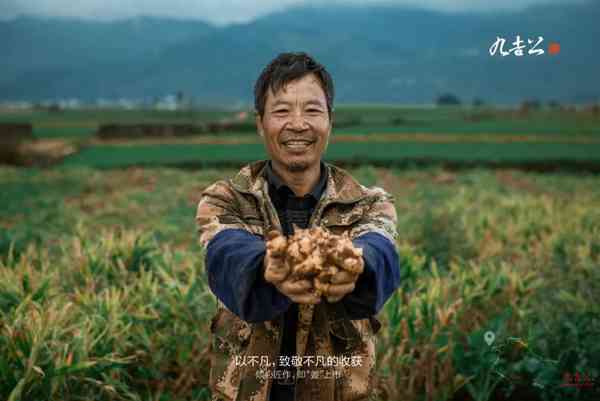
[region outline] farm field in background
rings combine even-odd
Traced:
[[[362,164],[395,165],[407,160],[415,161],[499,164],[503,163],[529,165],[534,166],[538,163],[561,163],[576,165],[600,164],[600,143],[585,144],[543,143],[505,143],[501,144],[487,143],[372,142],[330,143],[324,160],[349,164]],[[225,164],[236,165],[254,160],[267,158],[262,143],[247,143],[237,145],[215,144],[158,144],[140,145],[134,144],[117,146],[113,145],[98,145],[86,148],[65,160],[64,164],[68,166],[86,166],[104,168],[110,168],[132,166],[153,166],[169,165],[173,166],[206,167]]]
[[[377,105],[363,106],[342,105],[336,107],[333,120],[341,125],[336,132],[350,134],[354,133],[365,134],[372,132],[386,132],[473,133],[554,134],[583,134],[600,135],[600,112],[592,108],[576,111],[570,108],[562,110],[556,109],[522,110],[518,109],[496,108],[490,106],[474,107],[468,106],[414,107]],[[0,112],[0,122],[29,122],[33,124],[35,133],[39,138],[54,137],[85,137],[93,134],[102,123],[204,123],[232,117],[241,112],[216,109],[183,110],[175,111],[145,110],[115,110],[107,109],[67,110],[60,111],[44,111]],[[248,109],[246,118],[251,121],[254,115]]]
[[[378,316],[384,324],[378,336],[378,400],[383,401],[433,399],[437,400],[518,401],[598,400],[600,368],[600,310],[597,301],[600,285],[600,176],[581,174],[537,174],[505,169],[452,172],[440,168],[406,169],[377,168],[366,165],[350,171],[362,184],[384,186],[396,199],[402,273],[401,286]],[[102,170],[76,165],[41,170],[0,167],[0,317],[0,399],[89,400],[208,400],[208,346],[206,333],[216,304],[207,286],[202,253],[195,231],[194,212],[202,190],[216,180],[236,173],[234,169],[131,168]],[[490,329],[497,335],[492,347],[484,343],[482,334]],[[574,383],[576,373],[587,380]]]
[[[564,163],[574,168],[600,169],[600,111],[593,107],[576,110],[572,108],[509,109],[488,107],[453,106],[424,108],[381,106],[340,106],[335,110],[334,127],[330,147],[326,156],[329,160],[346,164],[369,163],[384,165],[406,165],[412,163],[449,163],[480,164],[539,165],[556,166]],[[80,110],[12,112],[0,112],[0,123],[32,123],[33,137],[40,141],[61,141],[80,150],[65,159],[65,164],[108,168],[133,165],[214,166],[239,164],[264,157],[260,139],[255,132],[252,112],[247,111],[205,110],[158,111],[150,110]],[[188,124],[192,133],[181,136],[145,137],[141,134],[127,136],[127,126],[137,125]],[[118,140],[100,138],[96,134],[99,128],[108,124],[125,124],[124,132]],[[192,132],[209,124],[218,125],[228,121],[237,123],[233,128],[223,128],[218,132]]]

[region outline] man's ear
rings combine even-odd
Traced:
[[[263,138],[264,138],[264,131],[261,117],[258,112],[256,113],[255,114],[255,119],[257,131],[259,135]]]

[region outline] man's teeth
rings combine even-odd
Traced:
[[[287,146],[306,146],[310,145],[310,142],[308,141],[289,141],[284,144]]]

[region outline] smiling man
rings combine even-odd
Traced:
[[[306,53],[283,53],[270,62],[262,72],[255,85],[256,128],[264,141],[270,160],[256,162],[246,166],[233,178],[215,183],[204,191],[198,206],[196,218],[201,243],[206,249],[206,267],[209,285],[217,299],[217,312],[211,322],[211,366],[209,383],[213,400],[266,401],[355,401],[373,399],[375,392],[374,384],[375,356],[374,337],[380,326],[375,316],[399,284],[398,256],[395,245],[396,231],[396,213],[391,196],[381,189],[364,187],[345,171],[321,161],[331,133],[334,91],[333,80],[324,67]],[[309,280],[290,275],[278,281],[273,279],[282,268],[282,259],[267,247],[267,233],[275,230],[289,238],[297,228],[303,228],[320,227],[335,236],[346,236],[352,240],[355,258],[340,259],[328,288],[328,296],[324,299]],[[361,266],[361,273],[348,273],[347,266]]]

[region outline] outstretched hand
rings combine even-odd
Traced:
[[[320,297],[314,290],[312,281],[290,274],[292,269],[286,259],[287,239],[276,232],[272,232],[267,236],[266,253],[264,260],[264,274],[265,280],[273,284],[277,289],[280,292],[296,303],[307,304],[316,304],[320,302]]]
[[[266,254],[264,260],[264,274],[265,280],[271,283],[283,294],[290,298],[293,302],[305,304],[318,304],[322,295],[330,302],[337,302],[354,290],[356,281],[364,268],[364,261],[361,249],[354,246],[347,234],[339,236],[331,234],[319,227],[309,229],[296,229],[294,235],[288,238],[276,231],[268,232],[266,239]]]
[[[308,280],[300,278],[296,279],[294,277],[290,277],[275,285],[275,286],[280,292],[292,300],[293,302],[301,304],[320,304],[321,298],[314,290],[312,282]]]
[[[273,284],[277,289],[280,292],[296,303],[305,304],[318,304],[320,301],[320,297],[314,290],[312,281],[299,277],[295,277],[289,274],[290,268],[286,264],[284,259],[279,257],[273,256],[268,250],[264,260],[265,276],[265,280]]]
[[[332,276],[330,280],[330,284],[327,292],[328,294],[326,298],[328,302],[332,303],[340,301],[347,294],[352,292],[355,288],[355,284],[358,277],[358,274],[351,273],[345,270],[340,270]]]

